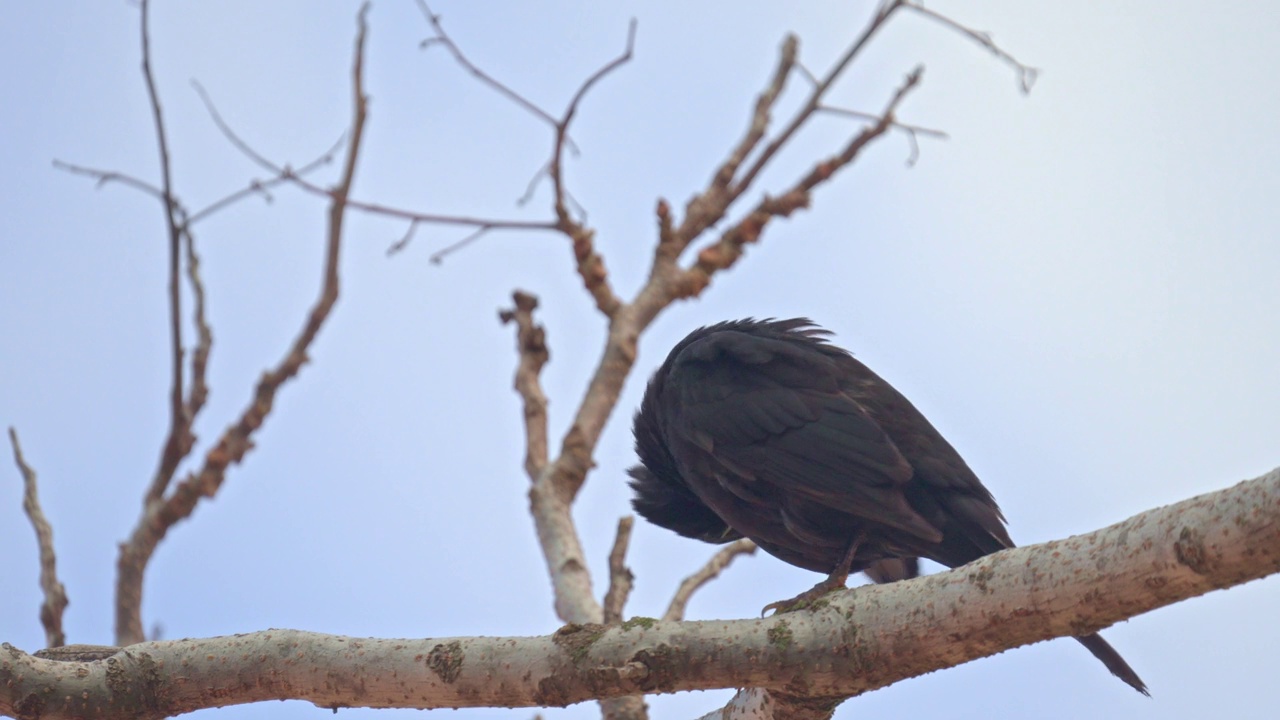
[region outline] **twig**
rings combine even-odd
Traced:
[[[119,183],[143,192],[164,202],[165,198],[164,191],[140,179],[119,172],[98,170],[54,159],[52,163],[55,168],[75,174],[88,176],[96,179],[96,186],[100,188],[113,182]]]
[[[890,127],[914,135],[923,135],[945,140],[949,138],[948,133],[942,130],[898,122],[895,120]],[[818,108],[819,112],[855,118],[875,122],[880,122],[882,116],[874,113],[843,108],[824,106]]]
[[[296,375],[308,358],[308,351],[339,297],[339,262],[344,220],[364,130],[367,110],[367,99],[364,93],[363,64],[369,4],[365,2],[359,12],[352,73],[354,116],[347,151],[339,184],[328,193],[331,199],[327,233],[325,263],[320,295],[308,314],[301,331],[279,364],[263,374],[255,389],[253,398],[238,420],[226,429],[213,448],[207,451],[202,468],[183,479],[163,502],[149,505],[127,542],[122,545],[118,565],[116,634],[118,645],[124,646],[144,640],[140,614],[141,587],[146,565],[159,542],[176,522],[190,516],[200,499],[215,495],[223,482],[228,465],[240,462],[253,445],[252,437],[271,411],[277,390]]]
[[[617,57],[607,63],[586,79],[575,93],[562,116],[555,124],[556,133],[555,148],[549,170],[555,189],[556,198],[555,203],[558,215],[563,210],[564,200],[564,189],[562,179],[562,165],[563,149],[568,142],[568,128],[577,112],[578,106],[592,87],[606,76],[632,59],[638,24],[634,17],[629,23],[627,40],[624,51]]]
[[[488,230],[535,230],[556,231],[558,226],[552,221],[528,221],[470,217],[426,213],[348,198],[344,201],[346,208],[373,214],[405,220],[416,223],[466,226]],[[215,125],[233,146],[253,162],[274,175],[274,180],[287,181],[309,193],[331,199],[334,190],[316,184],[303,177],[304,172],[325,161],[324,157],[298,170],[276,163],[255,149],[235,132],[221,115],[211,98],[198,84],[197,90]],[[399,250],[394,243],[392,249]]]
[[[902,123],[896,121],[891,124],[891,128],[902,131],[908,139],[910,152],[906,163],[907,167],[913,167],[919,159],[920,152],[919,145],[919,136],[923,135],[944,140],[949,138],[948,134],[941,130],[921,126]],[[850,109],[823,106],[818,109],[821,112],[872,121],[877,123],[881,117],[874,114]]]
[[[761,173],[815,113],[835,111],[822,103],[823,99],[833,85],[879,31],[883,29],[896,11],[903,6],[931,14],[906,0],[890,0],[882,3],[866,26],[824,76],[816,77],[799,63],[796,51],[797,43],[794,37],[788,37],[784,43],[772,78],[757,100],[748,131],[717,171],[708,187],[688,202],[683,220],[666,235],[660,244],[658,262],[669,264],[706,230],[721,221],[730,207],[754,183]],[[810,81],[812,88],[806,100],[774,138],[764,146],[749,164],[745,161],[763,138],[770,122],[770,112],[789,75],[795,69]],[[1029,70],[995,46],[988,38],[939,15],[939,20],[984,43],[1000,56],[1024,71]],[[898,123],[889,117],[890,126],[905,130],[911,145],[910,165],[918,155],[917,134],[935,134],[939,131]],[[872,116],[878,123],[885,118]]]
[[[829,180],[842,169],[850,164],[864,147],[887,131],[894,124],[894,113],[907,94],[917,86],[922,76],[923,67],[917,67],[896,91],[875,124],[865,128],[857,135],[836,155],[817,164],[779,197],[765,197],[741,220],[723,232],[717,242],[701,250],[694,264],[671,285],[678,297],[695,296],[707,287],[713,275],[732,266],[741,256],[745,245],[756,242],[769,222],[776,217],[785,217],[799,209],[809,207],[811,192],[816,186]]]
[[[621,622],[624,608],[633,586],[634,576],[630,569],[626,566],[625,561],[634,524],[634,516],[627,515],[619,519],[614,543],[609,556],[610,581],[603,603],[604,623],[611,624]]]
[[[759,174],[817,110],[827,92],[848,66],[885,25],[902,2],[896,1],[882,7],[826,75],[817,82],[803,106],[792,118],[777,137],[768,144],[729,189],[730,203],[752,185]]]
[[[269,204],[272,200],[269,189],[291,181],[292,176],[303,177],[324,166],[331,164],[336,153],[347,140],[344,132],[327,151],[317,158],[297,169],[287,173],[279,173],[267,180],[252,180],[247,186],[232,193],[191,214],[186,223],[187,228],[210,215],[251,195],[260,194]],[[203,87],[193,81],[198,93],[204,96]]]
[[[682,620],[688,603],[694,593],[715,578],[740,555],[753,555],[757,548],[753,541],[744,538],[727,545],[713,555],[702,568],[683,580],[663,616],[663,620]]]
[[[784,89],[793,69],[799,67],[798,58],[799,39],[794,35],[788,35],[781,46],[778,63],[771,79],[757,99],[748,130],[726,160],[715,173],[712,188],[719,194],[725,192],[729,187],[742,164],[763,138],[768,129],[773,107]]]
[[[569,127],[583,98],[597,82],[632,59],[637,26],[637,22],[633,18],[629,25],[627,41],[623,52],[587,78],[574,95],[563,115],[557,123],[552,157],[547,169],[553,187],[554,203],[553,207],[557,220],[557,228],[571,241],[577,269],[585,287],[595,300],[597,308],[607,317],[612,317],[623,304],[610,287],[603,257],[596,250],[594,244],[594,231],[586,227],[581,220],[574,220],[566,205],[567,191],[565,187],[563,168],[563,152]]]
[[[424,49],[434,44],[443,45],[461,66],[479,80],[521,107],[559,131],[561,123],[549,113],[508,86],[489,75],[469,60],[444,29],[440,16],[432,11],[424,0],[417,0],[418,7],[437,35],[422,41],[419,46]],[[569,140],[570,152],[579,153],[575,145]]]
[[[442,264],[445,258],[449,255],[469,245],[474,242],[494,228],[491,226],[483,225],[462,238],[433,253],[429,258],[430,263],[436,265]]]
[[[552,182],[554,222],[539,225],[539,229],[546,228],[557,230],[568,238],[572,244],[577,272],[602,313],[611,318],[623,304],[610,287],[604,261],[594,247],[594,231],[585,226],[585,211],[573,200],[565,185],[563,159],[565,148],[577,153],[569,134],[569,128],[585,96],[599,81],[632,59],[637,26],[634,18],[629,25],[626,46],[621,54],[602,66],[584,80],[572,97],[564,113],[558,119],[482,70],[468,59],[444,29],[439,16],[433,12],[424,0],[417,0],[420,9],[437,35],[425,41],[422,45],[443,44],[465,70],[521,107],[554,128],[554,140],[551,158],[533,178],[518,203],[523,205],[532,195],[538,180],[544,173]],[[438,262],[449,253],[474,241],[490,230],[505,227],[497,222],[472,222],[477,231],[432,256],[433,262]],[[576,220],[568,207],[571,203],[577,207],[579,216]]]
[[[533,321],[533,313],[538,305],[537,296],[516,289],[513,293],[514,308],[500,311],[499,320],[504,323],[515,322],[517,327],[517,349],[520,358],[513,385],[522,399],[525,423],[526,445],[525,469],[531,481],[535,481],[546,467],[548,455],[547,400],[540,384],[540,371],[549,359],[544,327]]]
[[[204,406],[208,396],[208,388],[206,382],[206,372],[213,340],[212,331],[207,322],[205,304],[205,289],[199,272],[200,266],[199,256],[196,252],[194,238],[189,229],[184,229],[183,235],[186,254],[187,274],[193,298],[193,322],[196,328],[198,340],[191,359],[191,381],[186,400],[184,413],[189,429],[194,423],[196,418]],[[189,218],[183,227],[190,226]]]
[[[42,510],[38,497],[36,473],[26,462],[22,453],[16,429],[11,426],[8,430],[15,462],[23,478],[24,485],[23,508],[33,527],[36,535],[40,564],[39,583],[44,596],[40,611],[40,619],[45,631],[47,648],[53,648],[65,645],[66,640],[62,625],[64,610],[69,603],[64,586],[57,578],[56,559],[53,543],[53,530]]]
[[[1019,86],[1023,93],[1029,93],[1038,75],[1038,70],[1021,62],[997,45],[989,33],[972,29],[936,11],[930,9],[915,0],[898,0],[897,4],[912,10],[972,39],[1017,71],[1019,75]]]
[[[296,170],[286,170],[285,174],[265,180],[252,179],[247,186],[231,193],[188,215],[179,206],[178,215],[183,218],[180,227],[184,232],[189,231],[195,224],[213,214],[251,195],[263,195],[269,203],[272,199],[268,189],[292,181],[294,176],[301,177],[332,161],[333,148],[324,155]],[[113,182],[122,184],[162,200],[164,196],[163,191],[141,179],[119,172],[86,167],[54,159],[53,167],[74,174],[95,178],[98,188]],[[345,137],[338,140],[339,145],[345,141]]]
[[[182,337],[180,276],[182,224],[178,216],[180,210],[173,191],[171,163],[161,104],[156,87],[152,68],[149,32],[150,0],[140,0],[140,13],[142,53],[142,71],[152,112],[160,158],[162,182],[161,186],[169,243],[168,278],[171,370],[172,380],[170,392],[170,427],[157,470],[146,496],[147,504],[159,502],[178,465],[192,449],[194,442],[184,400],[183,341]]]

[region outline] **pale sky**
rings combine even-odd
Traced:
[[[698,325],[745,316],[811,316],[925,411],[994,492],[1022,545],[1070,536],[1263,473],[1280,464],[1280,396],[1278,140],[1280,11],[1265,3],[1126,2],[929,2],[995,39],[1042,74],[1030,96],[1019,93],[1013,72],[973,43],[918,16],[901,15],[833,93],[834,103],[875,111],[917,62],[926,66],[923,84],[900,109],[902,121],[947,130],[950,140],[922,139],[917,165],[903,136],[886,137],[790,220],[778,223],[699,299],[671,307],[652,327],[576,510],[599,593],[616,519],[629,511],[624,469],[634,463],[629,421],[646,379],[676,341]],[[405,224],[353,214],[344,252],[342,297],[299,380],[285,387],[247,462],[159,547],[147,578],[143,621],[175,639],[284,627],[360,636],[545,635],[559,626],[527,506],[512,330],[495,321],[514,287],[539,294],[552,355],[543,377],[558,440],[597,360],[605,325],[581,288],[563,237],[528,233],[492,234],[434,266],[428,256],[464,233],[424,227],[404,253],[385,256]],[[164,226],[157,201],[119,185],[103,187],[52,168],[55,159],[158,179],[157,158],[141,74],[136,6],[115,2],[4,3],[0,13],[0,321],[0,424],[17,426],[55,530],[70,642],[110,643],[116,544],[128,535],[161,450],[169,385]],[[643,281],[655,242],[653,207],[660,196],[679,210],[737,139],[787,32],[798,34],[805,66],[822,73],[872,12],[867,2],[435,2],[434,7],[472,60],[556,114],[585,77],[621,50],[631,16],[640,22],[634,61],[599,85],[581,106],[567,181],[588,214],[618,293],[629,299]],[[1275,718],[1280,712],[1275,676],[1280,580],[1271,578],[1140,616],[1103,633],[1148,683],[1154,698],[1138,697],[1070,640],[1039,643],[849,700],[836,717],[1033,718]],[[357,2],[156,2],[151,34],[181,200],[198,208],[262,176],[213,127],[189,81],[201,81],[232,126],[267,156],[298,166],[323,152],[349,123],[348,71]],[[429,212],[543,220],[549,212],[545,186],[525,208],[514,204],[551,149],[548,127],[466,75],[441,48],[418,49],[430,30],[411,1],[383,0],[370,13],[367,144],[354,195]],[[195,430],[206,443],[246,404],[258,374],[281,357],[318,290],[325,204],[285,187],[222,212],[196,227],[214,333],[210,402]],[[31,651],[42,647],[34,536],[21,511],[21,480],[7,460],[0,467],[0,639]],[[690,604],[690,618],[754,617],[765,603],[797,594],[819,578],[763,555],[738,563]],[[640,522],[629,559],[638,580],[627,613],[660,616],[676,585],[714,550]],[[859,130],[848,118],[820,117],[752,194],[776,191]],[[732,691],[650,697],[654,718],[693,717],[720,705]],[[330,711],[293,701],[202,712],[201,717],[321,718]],[[599,717],[595,704],[541,711],[548,720]],[[527,710],[464,710],[448,717],[529,719]],[[343,717],[419,717],[406,712],[346,710]],[[783,107],[794,107],[804,83],[796,77]]]

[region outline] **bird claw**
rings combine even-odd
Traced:
[[[819,603],[824,597],[832,592],[846,588],[843,579],[827,578],[808,590],[790,599],[773,602],[763,607],[761,613],[762,617],[772,610],[775,615],[807,609],[817,609]]]

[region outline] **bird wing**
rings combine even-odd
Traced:
[[[850,356],[838,360],[842,368],[843,388],[877,423],[895,444],[914,469],[913,488],[908,490],[913,506],[934,524],[942,526],[956,525],[957,531],[984,554],[1015,546],[1005,527],[1005,520],[994,498],[958,453],[908,399],[864,365]],[[945,562],[953,565],[973,560],[974,552],[957,548],[959,554]],[[935,517],[939,511],[948,519],[943,521]],[[959,540],[952,536],[953,545]]]
[[[766,503],[793,495],[828,508],[904,530],[933,543],[942,539],[942,533],[911,508],[902,492],[914,471],[879,425],[840,386],[840,369],[833,357],[815,345],[724,329],[691,342],[674,359],[665,383],[666,433],[677,462],[690,470],[709,461],[720,469],[709,478],[697,470],[683,473],[692,482],[716,482],[746,502]]]

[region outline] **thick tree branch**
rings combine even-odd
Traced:
[[[909,581],[844,590],[813,610],[760,619],[692,622],[633,620],[618,626],[568,625],[551,636],[528,638],[357,639],[277,629],[223,638],[142,643],[97,662],[62,662],[34,657],[6,645],[0,653],[0,713],[47,718],[161,718],[198,709],[277,699],[303,699],[324,707],[403,707],[560,706],[593,698],[728,687],[758,687],[813,708],[912,677],[1037,641],[1088,633],[1169,604],[1280,572],[1280,468],[1258,479],[1147,512],[1092,533],[993,554],[951,571]],[[254,666],[250,681],[244,673],[245,662]]]
[[[339,261],[345,214],[363,137],[367,107],[363,83],[363,68],[367,4],[360,9],[352,73],[354,117],[341,177],[337,186],[331,189],[324,270],[319,297],[307,316],[300,333],[278,365],[264,374],[258,383],[251,401],[238,420],[226,429],[214,447],[207,452],[201,470],[190,474],[161,501],[148,503],[128,541],[121,545],[117,566],[116,619],[117,644],[124,646],[139,642],[144,638],[140,611],[143,579],[146,567],[159,542],[173,525],[191,514],[201,498],[215,496],[229,466],[240,461],[253,446],[252,436],[261,426],[272,409],[276,393],[282,385],[295,376],[308,359],[308,351],[339,297]]]
[[[8,431],[15,463],[24,481],[23,507],[36,534],[40,568],[39,583],[44,596],[40,611],[41,623],[45,631],[47,647],[63,646],[66,640],[62,625],[63,614],[69,602],[63,584],[58,580],[56,566],[56,555],[53,544],[53,529],[43,512],[39,501],[36,472],[28,465],[23,455],[16,430],[11,426]]]

